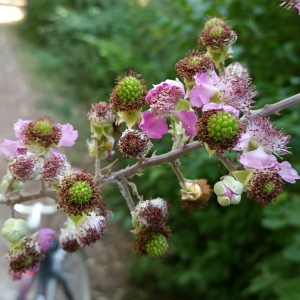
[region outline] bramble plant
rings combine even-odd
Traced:
[[[208,19],[198,39],[199,47],[203,52],[192,50],[174,66],[180,79],[168,80],[155,85],[149,92],[140,74],[130,71],[118,78],[108,103],[102,102],[93,105],[86,116],[90,122],[91,138],[88,142],[89,155],[95,158],[95,171],[93,175],[85,171],[71,167],[65,155],[56,150],[61,146],[72,147],[79,134],[70,124],[62,125],[47,117],[39,117],[35,120],[19,120],[14,126],[16,141],[4,140],[0,148],[7,157],[8,164],[7,173],[2,181],[1,203],[12,207],[12,217],[5,222],[1,234],[11,243],[8,255],[9,271],[14,279],[19,279],[26,270],[37,270],[54,236],[54,231],[48,228],[42,229],[30,237],[26,237],[26,224],[24,220],[14,218],[14,204],[45,197],[55,198],[59,208],[63,209],[67,217],[65,225],[61,230],[60,241],[62,249],[71,253],[82,247],[95,243],[104,234],[107,220],[113,215],[101,194],[101,188],[110,183],[117,184],[131,212],[136,253],[156,258],[164,256],[170,251],[169,240],[171,232],[166,223],[170,209],[169,203],[155,194],[152,199],[144,200],[135,184],[127,180],[135,175],[141,176],[144,169],[166,163],[170,164],[179,181],[182,209],[194,210],[205,206],[214,190],[220,205],[227,206],[240,203],[242,193],[246,192],[248,197],[264,208],[275,200],[283,192],[284,182],[293,183],[300,177],[288,161],[281,161],[281,156],[291,153],[288,146],[290,138],[282,130],[278,131],[267,117],[300,102],[300,94],[254,111],[256,90],[252,83],[247,67],[237,62],[225,65],[226,60],[233,55],[231,45],[237,40],[237,35],[223,18],[215,17]],[[207,150],[209,157],[216,156],[228,170],[228,174],[224,176],[211,188],[205,179],[187,179],[180,171],[180,157],[203,147]],[[100,161],[114,158],[115,135],[125,129],[115,145],[124,158],[136,158],[136,164],[117,171],[112,171],[114,162],[102,169]],[[161,155],[152,154],[146,158],[153,145],[150,139],[159,139],[166,134],[170,134],[173,144],[171,151]],[[34,180],[41,181],[41,192],[26,196],[22,195],[23,183]],[[283,7],[300,9],[298,1],[281,1]],[[136,205],[132,199],[130,187],[139,200]],[[236,159],[229,159],[227,155],[228,150],[236,155]],[[147,101],[149,109],[142,111]]]

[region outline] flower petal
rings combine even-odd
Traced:
[[[14,125],[14,129],[16,137],[20,139],[20,140],[24,140],[25,138],[26,137],[22,134],[24,126],[25,126],[29,123],[33,121],[29,120],[25,120],[19,119]]]
[[[178,118],[182,124],[185,130],[185,134],[191,138],[197,134],[196,126],[197,120],[197,118],[194,112],[192,111],[183,110],[183,111],[176,112],[176,110],[174,113]]]
[[[290,163],[286,161],[281,162],[283,163],[277,163],[277,165],[280,169],[279,171],[279,175],[286,181],[290,183],[295,183],[296,181],[294,180],[299,179],[300,179],[300,177],[295,169],[293,169]]]
[[[158,139],[162,138],[162,136],[168,132],[168,126],[165,119],[163,118],[158,118],[151,113],[151,111],[145,111],[144,113],[143,111],[142,119],[139,127],[140,127],[142,131],[146,133],[149,138],[154,138]]]
[[[219,92],[219,88],[218,87],[219,83],[219,79],[215,71],[214,71],[209,74],[206,72],[198,74],[197,73],[194,77],[196,84],[191,91],[189,95],[190,101],[192,105],[196,107],[200,107],[208,103],[210,99],[215,93]]]
[[[6,139],[1,143],[0,148],[3,153],[8,156],[13,156],[13,157],[17,155],[17,148],[21,146],[21,142],[19,141],[14,141]]]
[[[240,138],[237,144],[233,149],[234,150],[239,151],[243,150],[247,148],[250,140],[251,140],[251,138],[250,134],[246,132],[246,133],[243,134]]]
[[[75,143],[75,141],[78,137],[78,131],[76,130],[74,130],[73,126],[68,123],[69,124],[62,125],[58,125],[61,126],[62,132],[62,137],[60,142],[61,146],[65,146],[70,147],[74,145]]]
[[[239,162],[242,164],[247,168],[251,168],[260,169],[272,167],[276,166],[277,162],[277,160],[275,156],[267,154],[264,150],[262,146],[260,146],[260,147],[253,151],[251,151],[241,155]]]
[[[42,228],[44,229],[40,229],[36,234],[36,240],[39,245],[43,251],[46,251],[49,247],[53,240],[55,232],[51,229],[47,228]]]

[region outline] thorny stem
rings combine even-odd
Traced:
[[[203,147],[202,142],[195,141],[185,145],[179,149],[157,156],[153,156],[149,158],[145,158],[142,162],[138,162],[134,165],[121,170],[116,172],[113,172],[103,177],[100,181],[103,184],[119,180],[122,178],[128,178],[136,174],[141,174],[143,170],[152,166],[157,166],[163,163],[170,162],[175,160],[180,157],[200,148]]]
[[[233,172],[238,170],[239,169],[235,166],[233,164],[226,156],[225,154],[220,152],[216,151],[214,155],[221,161],[230,172]]]
[[[129,191],[127,183],[125,179],[123,178],[118,181],[118,184],[121,190],[122,194],[125,199],[130,211],[132,211],[131,212],[135,210],[135,206],[133,201],[131,197],[130,191]]]
[[[184,185],[185,184],[185,180],[182,174],[179,169],[180,162],[178,159],[172,162],[170,162],[170,164],[179,181]]]
[[[297,104],[300,103],[300,93],[298,93],[298,94],[282,100],[276,103],[268,105],[266,105],[262,108],[257,110],[251,111],[251,113],[250,118],[254,117],[259,114],[264,117],[268,116],[272,114],[277,114],[284,109]]]

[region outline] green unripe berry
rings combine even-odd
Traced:
[[[28,266],[32,263],[33,259],[32,257],[27,257],[29,258],[25,258],[22,264],[23,264],[23,266],[27,267]]]
[[[272,193],[275,187],[275,184],[272,182],[268,182],[264,184],[263,189],[263,193],[264,191],[267,195],[268,194]]]
[[[146,251],[150,256],[157,257],[163,256],[167,251],[168,249],[168,243],[166,237],[161,234],[157,234],[155,237],[150,240],[147,241],[145,245],[145,249]]]
[[[197,65],[201,63],[201,59],[199,58],[194,58],[192,59],[187,63],[192,66],[194,65]]]
[[[116,91],[118,96],[121,101],[125,102],[136,101],[142,96],[143,92],[143,87],[140,81],[136,78],[132,76],[128,76],[121,80],[118,84],[116,88]]]
[[[222,112],[218,112],[210,117],[208,121],[207,127],[208,135],[215,140],[220,140],[222,141],[229,138],[236,136],[237,132],[239,128],[239,124],[238,121],[235,116],[228,112],[224,111]]]
[[[34,126],[34,130],[35,130],[39,132],[45,134],[50,134],[52,131],[52,126],[49,122],[45,121],[38,121]]]
[[[226,24],[227,23],[223,20],[219,18],[212,18],[208,20],[205,24],[203,30],[205,30],[212,26],[218,26]]]
[[[72,201],[77,204],[84,204],[88,202],[91,198],[93,193],[93,191],[91,187],[87,182],[83,181],[78,181],[72,185],[69,190],[69,194]]]

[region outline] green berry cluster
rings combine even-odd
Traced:
[[[235,116],[230,113],[226,111],[220,111],[213,115],[209,118],[207,127],[208,135],[215,140],[219,140],[222,141],[233,137],[236,136],[237,132],[239,128],[239,124],[238,121]]]
[[[213,37],[217,37],[221,36],[223,32],[223,28],[220,26],[215,26],[217,27],[213,27],[210,31],[210,35]]]
[[[272,182],[266,182],[263,187],[263,193],[264,191],[267,195],[268,194],[272,193],[275,187],[275,184]]]
[[[158,234],[151,239],[146,242],[145,247],[146,252],[151,256],[155,257],[159,257],[164,255],[167,252],[168,248],[168,243],[166,238],[162,234]]]
[[[212,18],[208,20],[205,24],[203,30],[205,30],[212,26],[221,26],[226,24],[227,23],[223,20],[219,18]]]
[[[91,187],[87,182],[83,181],[77,181],[70,187],[69,192],[70,197],[74,203],[78,204],[82,204],[86,203],[91,199],[93,192],[92,188]]]
[[[128,76],[121,80],[118,84],[116,88],[117,94],[120,100],[124,102],[136,101],[137,100],[142,96],[143,92],[143,87],[140,81],[136,78],[132,76]]]
[[[36,123],[33,128],[37,131],[43,134],[48,134],[52,132],[52,126],[49,122],[45,121],[40,121],[36,122]]]

